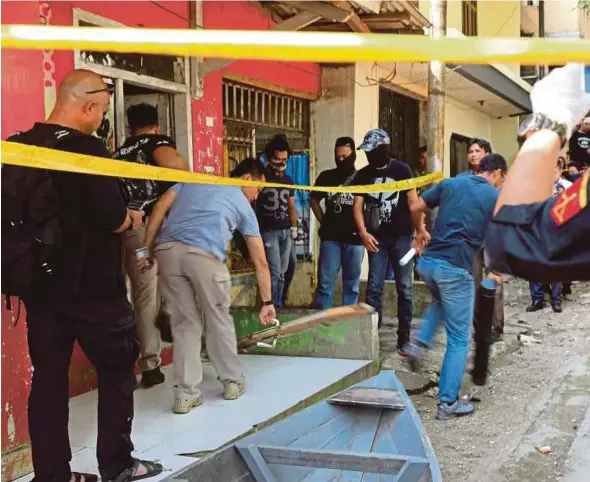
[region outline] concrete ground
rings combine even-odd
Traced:
[[[511,280],[505,284],[506,339],[494,347],[491,376],[486,387],[473,387],[469,376],[465,377],[463,393],[470,393],[476,389],[480,401],[473,416],[445,422],[435,420],[438,376],[445,346],[445,336],[440,336],[435,347],[429,354],[421,377],[408,372],[402,359],[395,352],[395,328],[393,320],[385,319],[381,334],[382,367],[394,369],[409,389],[433,445],[446,482],[499,482],[544,481],[581,482],[590,480],[590,284],[574,284],[574,296],[564,304],[564,312],[556,315],[550,308],[531,314],[524,312],[530,301],[526,282]],[[519,333],[531,334],[538,343],[522,345],[517,338]],[[550,450],[547,454],[539,453],[542,448]]]

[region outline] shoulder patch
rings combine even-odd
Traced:
[[[571,186],[557,197],[550,212],[551,217],[557,226],[562,226],[568,222],[582,211],[587,208],[588,198],[588,183],[590,174],[590,170],[586,170],[583,176],[579,179]]]

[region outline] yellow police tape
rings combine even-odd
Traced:
[[[270,187],[285,187],[285,184],[252,181],[176,170],[109,159],[20,144],[6,141],[2,141],[2,163],[6,164],[45,169],[123,178],[151,179],[161,181],[234,186]],[[408,190],[424,186],[442,180],[444,175],[440,172],[417,178],[381,184],[349,187],[328,187],[297,185],[286,187],[309,191],[329,192],[372,193],[387,192]]]
[[[569,62],[590,62],[590,41],[578,39],[514,38],[485,38],[477,37],[432,39],[426,36],[387,34],[379,34],[222,30],[119,28],[103,28],[26,25],[3,25],[1,31],[1,48],[72,50],[93,50],[98,51],[246,59],[349,63],[360,62],[425,62],[436,60],[446,63],[479,64],[494,62],[511,62],[523,64],[563,64]]]

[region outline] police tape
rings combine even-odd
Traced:
[[[358,186],[334,187],[291,185],[246,180],[177,170],[91,156],[32,146],[2,140],[2,164],[94,175],[98,175],[121,178],[149,179],[159,181],[247,187],[285,187],[308,191],[348,193],[356,193],[361,194],[400,191],[414,189],[443,180],[443,174],[439,172],[416,178],[379,184]]]
[[[69,50],[85,50],[96,51],[242,59],[351,63],[358,62],[428,62],[434,60],[452,64],[485,64],[493,62],[510,62],[524,64],[554,64],[561,65],[568,62],[590,62],[590,42],[582,39],[447,37],[440,39],[432,39],[426,36],[389,34],[373,34],[318,32],[258,31],[185,29],[108,28],[26,25],[3,25],[1,31],[1,48]]]

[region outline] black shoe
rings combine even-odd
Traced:
[[[144,388],[149,388],[156,385],[164,383],[165,379],[164,375],[161,371],[160,367],[150,370],[144,371],[142,374],[141,383]]]
[[[555,313],[560,313],[563,311],[562,304],[560,303],[554,303],[553,305],[552,303],[552,308]]]
[[[533,302],[530,306],[526,308],[526,312],[535,312],[544,309],[545,305],[544,302]]]
[[[504,341],[503,340],[503,333],[499,331],[494,330],[492,333],[490,341],[491,345],[492,344]]]

